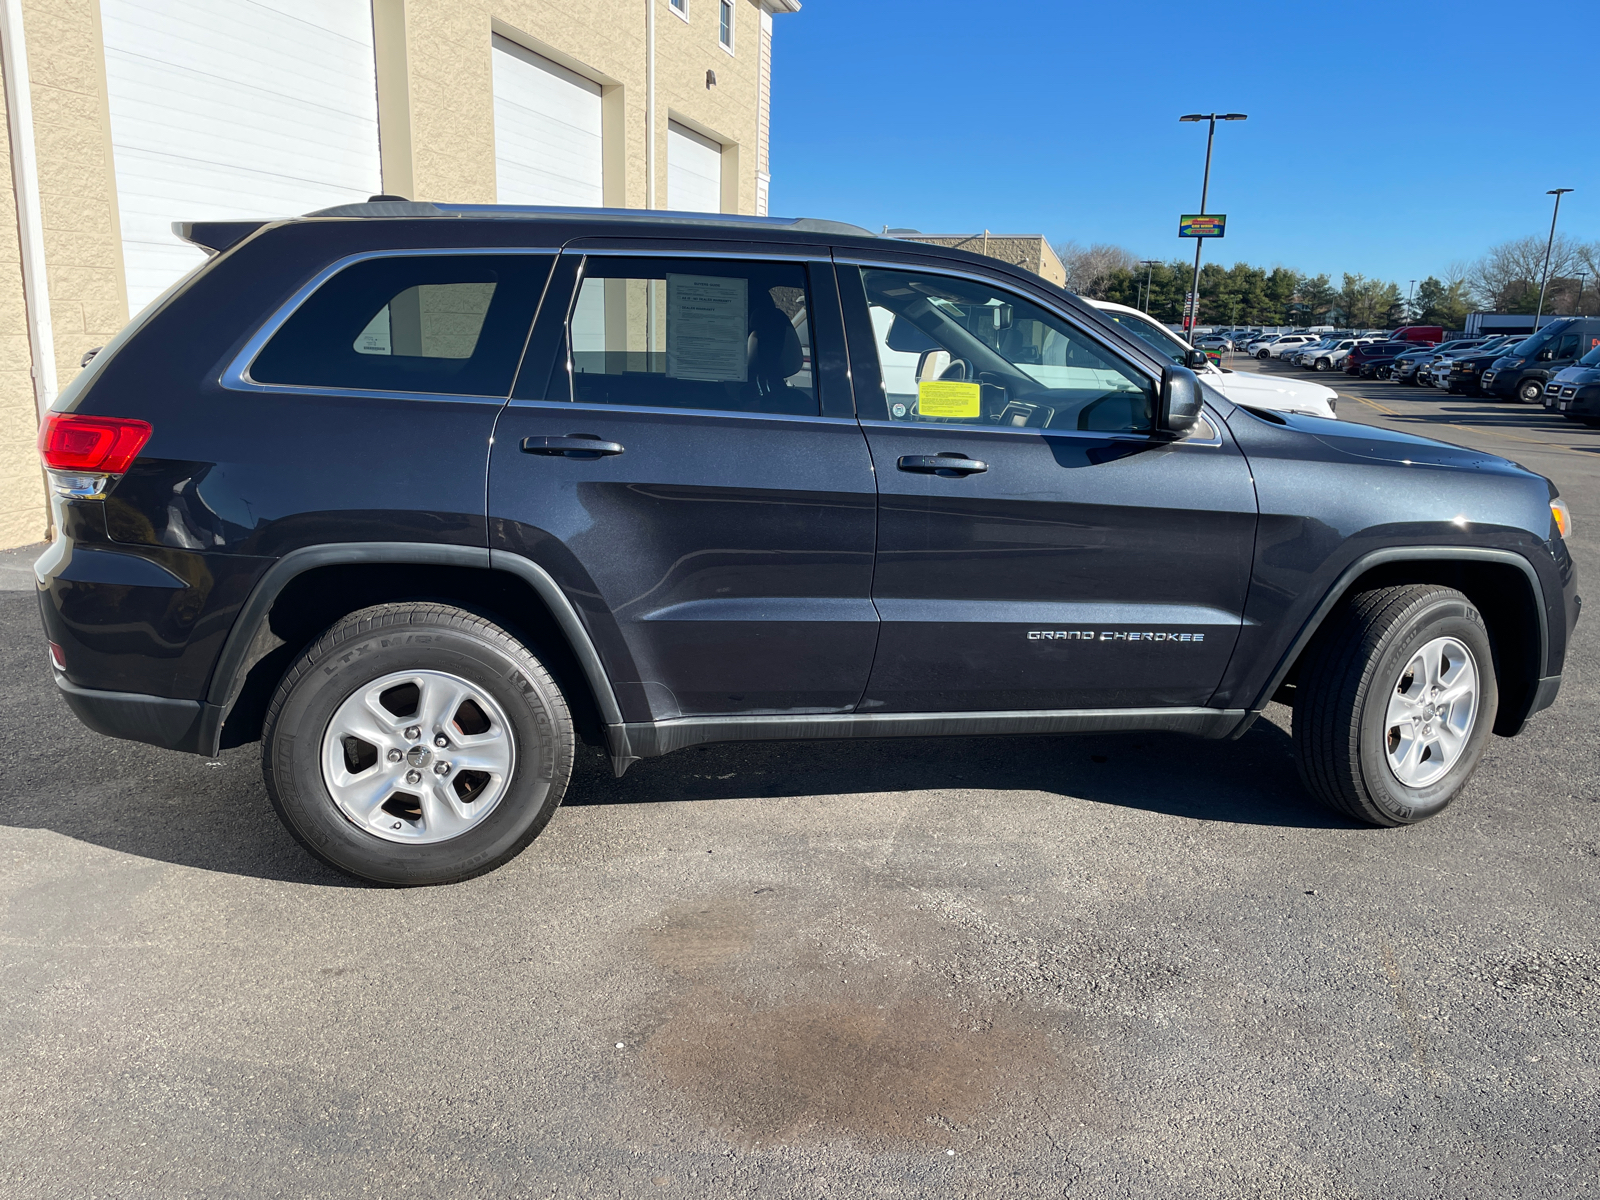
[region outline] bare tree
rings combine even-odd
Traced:
[[[1138,270],[1139,260],[1137,255],[1123,247],[1105,243],[1097,243],[1086,248],[1074,241],[1066,241],[1054,248],[1066,271],[1066,289],[1082,295],[1101,299],[1104,286],[1112,272],[1119,270],[1133,272]]]
[[[1536,301],[1545,267],[1546,237],[1531,235],[1502,243],[1492,248],[1471,266],[1469,278],[1473,293],[1480,305],[1495,311],[1531,311]],[[1552,278],[1574,276],[1583,246],[1564,234],[1557,234],[1550,256],[1549,271]]]

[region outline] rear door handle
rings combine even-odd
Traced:
[[[524,438],[519,446],[524,453],[584,459],[591,459],[624,453],[625,447],[619,443],[602,440],[598,435],[589,434],[531,437]]]
[[[987,471],[989,465],[984,461],[973,459],[957,453],[945,452],[933,456],[911,455],[898,458],[897,465],[900,470],[919,473],[931,473],[946,477],[958,477]]]

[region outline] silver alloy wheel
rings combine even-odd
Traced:
[[[505,794],[516,761],[512,731],[499,705],[484,690],[458,676],[436,671],[410,671],[387,674],[347,697],[332,716],[322,740],[321,760],[324,782],[341,812],[359,828],[387,840],[412,844],[441,842],[462,835],[490,814]]]
[[[1412,788],[1426,787],[1444,775],[1458,760],[1470,738],[1478,711],[1478,669],[1469,648],[1454,637],[1438,637],[1423,645],[1404,667],[1391,692],[1386,715],[1385,746],[1389,767],[1399,783]]]

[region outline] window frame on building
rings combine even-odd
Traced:
[[[668,4],[669,10],[682,19],[687,22],[689,19],[688,6],[689,0],[668,0]]]
[[[734,14],[734,5],[733,0],[718,0],[719,12],[719,46],[731,55],[735,53]]]

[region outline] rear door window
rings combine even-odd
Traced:
[[[813,361],[811,304],[807,266],[798,262],[591,256],[586,259],[567,327],[570,399],[582,403],[727,411],[802,416],[819,414],[819,388]]]
[[[422,255],[382,257],[358,262],[333,275],[286,320],[250,366],[250,378],[258,383],[344,389],[500,397],[507,396],[553,257],[549,255]]]

